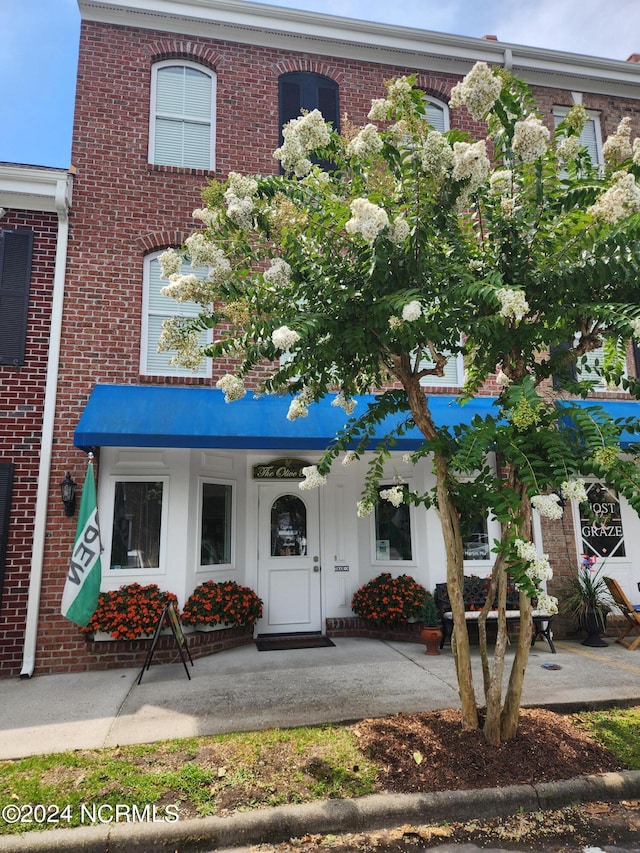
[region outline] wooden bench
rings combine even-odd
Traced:
[[[465,611],[465,619],[468,623],[477,622],[485,602],[489,586],[489,579],[472,576],[465,576],[463,592]],[[453,632],[453,616],[446,583],[438,583],[435,587],[434,597],[442,622],[442,637],[440,648],[444,646],[445,640],[450,639]],[[541,611],[533,610],[532,615],[532,646],[539,636],[545,638],[553,654],[557,653],[552,638],[551,626],[552,616]],[[506,611],[506,617],[507,623],[520,622],[519,593],[514,584],[509,583],[507,588]],[[496,622],[498,617],[498,609],[493,609],[488,612],[487,621]]]

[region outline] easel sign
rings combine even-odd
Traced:
[[[138,679],[137,683],[140,684],[145,671],[149,669],[153,658],[154,653],[166,619],[167,618],[186,673],[189,680],[192,680],[187,667],[184,655],[185,651],[192,667],[193,662],[182,628],[175,609],[174,603],[171,602],[164,607],[161,615],[158,620],[154,633],[151,645]]]

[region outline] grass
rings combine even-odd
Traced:
[[[353,726],[329,725],[172,740],[152,744],[97,750],[82,750],[0,762],[0,806],[10,806],[9,821],[0,819],[0,834],[95,823],[95,807],[101,807],[107,820],[115,809],[155,807],[161,815],[179,812],[180,819],[210,815],[224,816],[233,812],[322,799],[359,797],[375,792],[382,771],[361,752]],[[575,723],[587,729],[593,739],[608,747],[628,769],[640,769],[640,707],[575,714]],[[48,810],[36,809],[36,804],[43,804]],[[22,820],[11,822],[17,813]]]

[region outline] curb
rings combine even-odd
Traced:
[[[640,770],[578,777],[565,781],[464,791],[447,791],[428,794],[378,794],[356,799],[333,800],[240,813],[227,818],[214,817],[172,822],[147,823],[123,823],[26,833],[22,835],[0,836],[0,853],[77,853],[151,853],[163,851],[170,853],[195,853],[267,842],[276,843],[307,834],[321,834],[375,830],[407,823],[417,824],[444,820],[459,821],[477,818],[488,819],[510,815],[520,811],[551,809],[597,801],[615,801],[640,797]]]

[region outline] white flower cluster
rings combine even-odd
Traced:
[[[347,467],[357,461],[358,457],[355,451],[350,450],[346,452],[342,462],[341,461],[342,466]]]
[[[631,140],[631,118],[628,115],[621,120],[615,133],[609,136],[603,145],[602,152],[606,162],[612,164],[617,164],[631,157],[633,152]]]
[[[404,501],[404,491],[402,486],[397,485],[388,489],[384,489],[379,492],[380,498],[388,501],[395,507],[400,506]]]
[[[512,318],[518,321],[522,320],[529,313],[529,305],[526,299],[523,291],[510,288],[501,288],[496,291],[496,296],[501,305],[499,314],[507,318]]]
[[[453,149],[453,170],[452,175],[453,179],[459,181],[468,179],[467,193],[473,193],[484,181],[490,172],[490,163],[487,156],[485,139],[475,143],[455,142]]]
[[[640,138],[636,138],[633,143],[632,152],[633,150],[632,158],[635,165],[640,165]]]
[[[168,278],[178,272],[182,264],[182,258],[173,248],[169,248],[157,258],[160,266],[160,278]]]
[[[191,301],[200,302],[208,302],[205,294],[206,284],[202,279],[193,274],[184,275],[174,274],[169,277],[169,283],[161,288],[161,294],[174,299],[178,302],[187,302]]]
[[[408,222],[402,216],[398,216],[392,223],[389,229],[389,233],[388,235],[391,242],[395,245],[402,245],[410,233],[410,227]]]
[[[182,321],[186,319],[182,317],[170,317],[162,320],[161,331],[158,341],[157,352],[164,352],[174,350],[178,351],[169,359],[171,364],[175,364],[191,370],[197,370],[203,361],[203,357],[200,347],[200,336],[198,330],[185,328]]]
[[[344,392],[340,391],[330,404],[335,407],[341,407],[347,415],[351,415],[357,405],[357,401],[350,397],[346,397]]]
[[[282,130],[284,142],[282,146],[275,151],[273,156],[281,161],[283,168],[286,172],[292,172],[298,177],[303,177],[311,171],[311,162],[306,155],[318,148],[326,147],[330,140],[330,129],[319,110],[316,109],[286,123]]]
[[[403,326],[402,321],[399,317],[395,315],[390,315],[388,322],[390,329],[395,330],[399,329]]]
[[[524,541],[520,539],[516,539],[514,544],[519,557],[528,564],[526,571],[527,576],[534,581],[545,581],[550,580],[553,576],[553,572],[547,554],[540,555],[535,547],[533,543]]]
[[[485,62],[477,62],[461,83],[457,84],[452,90],[449,104],[452,109],[465,105],[474,119],[479,120],[483,119],[492,107],[499,96],[502,86],[501,80],[491,70]]]
[[[300,335],[295,331],[286,326],[282,326],[272,332],[271,339],[275,347],[283,351],[287,351],[300,340]]]
[[[289,284],[291,276],[291,267],[286,261],[279,257],[272,260],[271,265],[263,274],[263,280],[267,285],[275,287],[282,287]]]
[[[305,479],[299,483],[299,488],[302,490],[312,490],[326,484],[326,476],[319,473],[317,466],[313,465],[302,468],[302,473]]]
[[[313,394],[311,390],[305,387],[291,402],[287,415],[287,419],[292,421],[308,415],[308,406],[313,400]]]
[[[453,166],[454,158],[454,153],[449,143],[443,135],[436,131],[430,131],[427,135],[418,153],[422,169],[440,183]]]
[[[381,99],[373,99],[371,103],[371,107],[367,117],[372,121],[385,121],[388,116],[388,111],[392,108],[393,104],[388,99],[385,98]]]
[[[412,322],[420,318],[422,314],[422,306],[418,300],[414,300],[404,305],[402,312],[402,319],[406,322]]]
[[[224,194],[224,199],[227,206],[228,217],[241,228],[247,229],[251,227],[254,204],[253,197],[257,191],[258,185],[255,179],[232,172],[228,176],[228,187]]]
[[[195,219],[201,221],[210,227],[216,223],[218,218],[218,213],[207,208],[198,208],[193,211],[192,216]]]
[[[636,340],[640,341],[640,319],[631,320],[630,324],[632,328],[632,333]]]
[[[348,142],[346,149],[347,156],[353,156],[364,159],[381,151],[383,146],[383,141],[379,134],[376,126],[372,124],[366,124],[353,139]]]
[[[619,172],[614,177],[616,182],[603,193],[589,210],[596,219],[602,219],[610,223],[614,223],[633,213],[640,211],[640,189],[632,173]]]
[[[566,481],[561,484],[561,492],[563,497],[567,500],[575,500],[581,503],[587,501],[587,495],[584,481],[580,480],[575,480],[571,481]]]
[[[556,597],[550,596],[546,593],[542,591],[538,591],[536,596],[537,600],[537,606],[536,608],[538,612],[548,615],[554,615],[558,613],[558,600]]]
[[[512,146],[514,151],[518,154],[524,163],[533,163],[545,154],[550,136],[550,131],[537,116],[531,114],[524,120],[516,122]]]
[[[538,512],[542,517],[556,520],[563,517],[563,509],[560,505],[560,495],[552,494],[538,495],[531,497],[531,504]]]
[[[196,268],[207,266],[215,266],[220,263],[220,259],[225,257],[221,249],[215,246],[205,235],[202,231],[197,231],[190,235],[185,242],[191,262],[191,267]]]
[[[566,165],[575,160],[580,152],[581,144],[579,137],[575,136],[569,136],[562,139],[557,146],[557,155],[560,163]]]
[[[231,374],[226,374],[216,382],[216,387],[224,392],[225,396],[225,402],[228,403],[240,399],[245,396],[246,390],[242,379]]]
[[[357,502],[357,516],[361,518],[370,516],[374,512],[375,504],[372,500],[364,499]]]
[[[490,181],[490,191],[492,195],[501,196],[510,195],[512,191],[513,179],[513,174],[511,170],[507,169],[498,169],[491,174]]]
[[[359,234],[369,243],[373,243],[380,232],[389,225],[389,221],[386,211],[382,208],[375,204],[370,202],[365,198],[358,198],[353,201],[350,206],[352,217],[345,225],[346,231],[351,234]]]
[[[412,88],[410,83],[406,77],[400,77],[387,84],[387,88],[388,98],[392,104],[398,104],[402,103],[406,96],[410,94]]]
[[[508,386],[511,382],[511,380],[507,374],[500,368],[496,376],[496,384],[500,387],[504,387]]]

